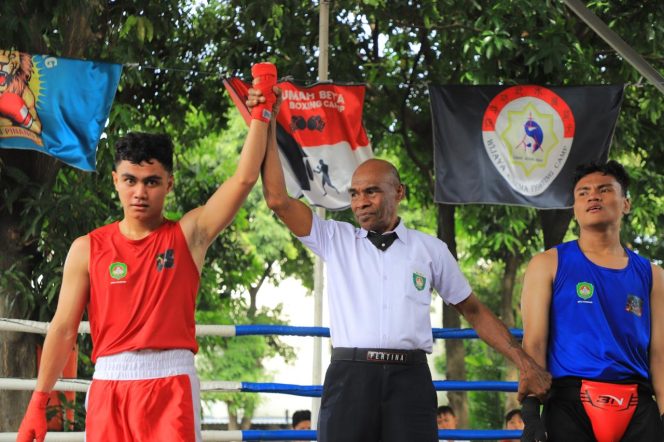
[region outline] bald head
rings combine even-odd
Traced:
[[[385,160],[372,158],[364,162],[358,166],[353,174],[353,180],[359,174],[361,175],[366,173],[377,174],[383,177],[383,178],[396,186],[401,184],[400,176],[395,166],[391,163]]]

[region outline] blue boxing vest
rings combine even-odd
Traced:
[[[554,379],[567,376],[603,381],[615,381],[638,377],[649,379],[649,350],[651,331],[650,297],[652,286],[652,270],[650,262],[627,249],[628,265],[622,269],[609,269],[594,264],[581,252],[577,240],[557,245],[558,265],[554,282],[550,310],[550,326],[547,357],[548,368]]]

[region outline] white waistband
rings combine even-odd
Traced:
[[[145,350],[130,352],[125,352],[113,355],[98,357],[92,379],[107,380],[130,380],[151,379],[186,374],[196,376],[196,371],[194,363],[194,354],[189,350],[176,349],[178,350]]]

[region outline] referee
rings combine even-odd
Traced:
[[[436,396],[426,358],[433,345],[430,318],[431,293],[435,289],[446,303],[454,305],[487,343],[515,362],[521,371],[520,395],[531,394],[542,397],[550,386],[550,375],[525,354],[506,328],[474,294],[446,245],[439,239],[406,227],[397,214],[398,205],[404,197],[404,187],[394,166],[387,161],[371,159],[359,166],[353,174],[350,192],[352,210],[360,228],[345,222],[319,219],[305,203],[288,196],[276,146],[275,121],[279,102],[273,112],[271,134],[262,171],[263,191],[268,205],[305,246],[326,261],[327,267],[331,338],[333,346],[332,361],[326,374],[319,418],[318,440],[324,442],[404,442],[437,441]],[[262,101],[259,91],[251,90],[247,103],[250,107]]]

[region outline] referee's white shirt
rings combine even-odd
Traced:
[[[366,237],[367,231],[345,222],[322,220],[314,214],[310,235],[297,238],[327,263],[327,286],[332,346],[338,347],[382,348],[389,349],[419,349],[431,353],[433,343],[429,309],[434,288],[446,303],[454,305],[466,299],[471,293],[470,286],[444,242],[428,234],[406,228],[401,221],[395,229],[398,239],[384,252],[375,247]]]

